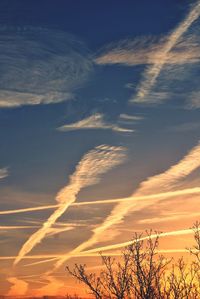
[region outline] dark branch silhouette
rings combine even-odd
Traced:
[[[109,256],[104,256],[100,253],[103,266],[99,274],[92,273],[88,273],[85,265],[80,265],[76,264],[72,270],[67,266],[68,273],[74,277],[80,282],[86,285],[90,293],[97,299],[109,299],[113,298],[120,299],[130,298],[137,299],[200,299],[200,223],[196,222],[193,227],[195,244],[192,248],[188,248],[188,251],[191,255],[191,261],[188,263],[182,258],[176,261],[172,258],[168,259],[158,253],[159,241],[159,236],[158,232],[156,238],[152,238],[152,231],[146,233],[147,238],[142,240],[142,235],[135,234],[132,244],[126,248],[121,254],[120,258],[116,259]]]

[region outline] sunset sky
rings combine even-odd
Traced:
[[[130,241],[134,233],[152,229],[163,233],[160,243],[160,250],[166,254],[181,256],[188,245],[192,244],[192,231],[189,229],[196,220],[200,220],[200,82],[200,1],[172,0],[29,0],[1,0],[0,5],[0,179],[0,294],[15,295],[53,295],[71,293],[86,294],[84,289],[77,285],[66,273],[65,266],[76,263],[86,263],[91,271],[98,271],[101,264],[97,252],[116,254]]]

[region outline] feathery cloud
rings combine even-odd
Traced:
[[[168,191],[176,186],[176,183],[187,176],[199,167],[200,167],[200,145],[197,145],[181,160],[176,164],[163,173],[154,176],[149,178],[141,183],[137,191],[133,193],[133,196],[140,196],[153,194],[158,193],[162,190],[164,192]],[[91,238],[84,242],[68,254],[75,254],[82,251],[100,241],[101,241],[106,230],[112,226],[117,224],[121,222],[126,215],[131,212],[140,210],[146,208],[153,203],[151,201],[137,201],[126,202],[122,202],[115,206],[109,215],[102,224],[93,230],[93,234]],[[60,267],[70,256],[65,255],[67,256],[57,261],[54,268]],[[153,199],[153,202],[159,201],[161,199]]]
[[[83,44],[72,36],[60,31],[46,29],[27,27],[28,28],[0,27],[0,66],[1,70],[0,79],[0,107],[17,107],[23,105],[31,105],[57,103],[73,98],[72,92],[80,86],[87,78],[92,68],[92,62],[88,52]]]
[[[200,43],[199,34],[199,26],[193,23],[200,17],[200,2],[197,0],[195,5],[192,6],[189,12],[184,19],[174,30],[164,37],[156,37],[150,36],[136,38],[132,40],[124,40],[107,46],[101,53],[96,55],[95,62],[98,64],[118,64],[127,66],[142,65],[147,65],[138,86],[129,83],[127,86],[133,88],[136,92],[130,97],[130,102],[145,104],[155,104],[162,103],[165,99],[176,98],[187,99],[186,108],[195,109],[199,109],[199,92],[198,83],[194,80],[188,85],[188,79],[198,75],[199,71],[195,71],[199,66],[200,56],[199,47]],[[187,85],[183,81],[187,80]],[[185,90],[185,86],[187,86],[187,90]],[[185,78],[187,73],[187,79]]]
[[[119,115],[119,119],[124,121],[128,121],[132,122],[139,121],[144,119],[144,117],[135,115],[131,115],[123,113]]]
[[[9,168],[1,168],[0,171],[0,179],[6,178],[9,174],[8,169]]]
[[[18,256],[15,261],[15,265],[38,244],[46,236],[53,225],[57,220],[68,208],[75,201],[77,196],[81,189],[95,184],[100,181],[101,175],[123,162],[125,157],[125,152],[124,148],[104,145],[101,145],[92,150],[85,155],[79,163],[73,175],[71,175],[69,184],[65,187],[60,190],[56,196],[56,200],[60,205],[48,219],[44,222],[42,227],[32,235],[29,238],[22,247],[19,252]]]
[[[177,163],[169,168],[168,170],[163,173],[154,176],[149,178],[145,181],[141,183],[138,190],[135,195],[139,195],[150,194],[162,191],[166,191],[176,187],[177,182],[187,176],[195,170],[200,167],[200,144],[198,144],[187,153],[183,159],[182,159]]]
[[[118,126],[118,125],[107,122],[104,119],[103,114],[97,113],[71,124],[64,125],[58,128],[59,131],[68,131],[88,129],[107,129],[118,132],[133,132],[133,130],[131,129],[123,128]]]
[[[143,78],[137,89],[137,91],[136,96],[130,101],[141,103],[147,101],[146,96],[150,94],[152,88],[155,84],[160,73],[164,65],[167,63],[169,54],[174,47],[179,41],[183,35],[190,27],[194,22],[194,21],[198,19],[200,15],[200,1],[198,0],[196,4],[192,7],[190,11],[182,22],[177,26],[175,30],[172,31],[168,36],[166,41],[161,49],[156,55],[158,55],[158,59],[155,63],[148,67],[144,73]]]
[[[54,235],[69,231],[74,229],[76,227],[72,226],[70,228],[70,226],[68,227],[54,228],[49,229],[48,236],[54,236]]]
[[[159,63],[160,59],[163,59],[163,48],[168,40],[164,37],[159,37],[161,38],[151,36],[147,37],[143,37],[136,38],[133,40],[125,40],[121,41],[116,44],[112,44],[106,47],[103,51],[103,53],[96,57],[95,62],[98,64],[119,64],[127,66],[142,65],[150,65],[154,64]],[[199,61],[200,59],[199,47],[189,39],[180,42],[172,51],[167,54],[166,61],[167,64],[174,64],[193,63]]]
[[[187,105],[187,108],[194,109],[199,109],[200,107],[200,91],[195,91],[197,92],[192,92],[189,97],[188,102],[186,105]]]

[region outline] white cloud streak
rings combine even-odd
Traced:
[[[0,179],[4,179],[5,178],[9,175],[8,168],[1,168],[0,171]]]
[[[108,129],[117,132],[134,132],[134,130],[120,127],[116,124],[113,124],[105,121],[103,115],[104,114],[97,113],[92,115],[74,123],[64,125],[58,128],[59,131],[64,131],[62,132],[69,131],[79,130],[92,129]]]
[[[74,257],[93,256],[99,256],[99,253],[102,252],[110,250],[116,250],[130,245],[136,242],[135,240],[131,240],[126,242],[118,243],[105,246],[100,246],[93,249],[75,253],[69,253],[69,257]],[[195,233],[193,229],[184,229],[182,230],[178,230],[166,232],[157,233],[151,235],[151,239],[157,238],[158,234],[160,238],[174,236],[190,235]],[[35,255],[25,256],[24,258],[25,260],[29,260],[40,259],[40,260],[45,259],[54,260],[62,258],[66,258],[66,254],[43,254],[41,255]],[[163,249],[159,251],[162,252],[175,252],[175,251],[179,252],[187,251],[184,249],[172,249],[166,250],[168,249]],[[16,258],[16,256],[0,256],[0,260],[12,260]],[[145,236],[138,239],[139,240],[146,240],[150,237],[149,236]],[[105,255],[110,255],[115,254],[112,252],[110,252]]]
[[[69,231],[74,229],[76,227],[71,226],[71,227],[56,228],[53,228],[49,229],[48,236],[52,236],[58,234]]]
[[[138,121],[145,119],[143,118],[145,117],[135,115],[131,115],[123,113],[122,114],[121,113],[119,117],[121,121],[122,120],[133,122]]]
[[[0,226],[0,232],[1,230],[5,231],[9,230],[24,229],[28,229],[37,228],[40,226]]]
[[[133,196],[141,196],[153,194],[161,190],[165,192],[175,187],[176,187],[176,183],[187,176],[199,167],[200,167],[200,145],[197,145],[181,160],[176,164],[163,173],[149,178],[140,185],[137,191],[133,193]],[[70,256],[70,254],[76,254],[83,251],[87,248],[101,241],[102,241],[104,235],[106,230],[112,226],[120,223],[127,214],[134,211],[138,211],[147,207],[152,204],[152,201],[146,200],[148,201],[135,201],[120,203],[114,207],[110,214],[101,225],[93,230],[93,236],[73,250],[66,257],[59,260],[55,265],[55,269],[61,266]],[[154,199],[153,202],[160,201]]]
[[[27,27],[28,28],[0,27],[0,66],[1,70],[0,79],[0,107],[10,108],[25,105],[32,105],[56,103],[72,99],[74,90],[80,87],[82,83],[86,80],[92,68],[92,62],[89,54],[84,45],[74,37],[63,32],[47,29]]]
[[[59,206],[48,219],[44,222],[42,227],[32,235],[29,238],[25,243],[20,250],[17,258],[14,263],[15,265],[27,254],[39,243],[43,240],[44,237],[48,234],[50,229],[57,220],[68,208],[75,201],[77,196],[81,189],[95,184],[100,181],[101,175],[123,162],[125,157],[125,152],[124,148],[104,145],[101,145],[92,150],[85,155],[79,163],[73,175],[71,175],[69,184],[67,186],[60,190],[56,197],[56,200],[59,204]]]
[[[190,94],[187,106],[187,108],[192,109],[200,109],[200,91],[195,91],[197,92],[193,92]]]
[[[199,194],[200,192],[200,187],[195,187],[193,188],[181,189],[179,190],[160,193],[153,194],[149,195],[137,196],[134,195],[129,197],[121,198],[109,199],[92,201],[78,202],[73,203],[69,206],[71,207],[76,207],[88,205],[110,204],[135,201],[141,202],[141,201],[153,199],[160,200],[183,195],[190,195]],[[39,211],[41,210],[54,209],[60,206],[59,204],[55,205],[51,205],[28,208],[21,209],[11,210],[0,211],[0,215],[5,215],[22,213]]]
[[[134,102],[141,102],[146,101],[145,97],[149,94],[152,88],[155,84],[160,73],[163,67],[167,62],[169,54],[174,47],[183,35],[189,28],[194,22],[194,21],[198,19],[200,15],[200,1],[197,1],[196,5],[194,5],[188,14],[182,22],[178,25],[176,29],[172,31],[172,33],[168,35],[168,37],[161,50],[157,54],[159,59],[151,66],[148,67],[144,73],[142,82],[138,85],[136,97],[131,100]]]
[[[135,243],[136,242],[135,240],[131,240],[126,242],[109,245],[96,248],[82,252],[82,254],[90,254],[98,252],[103,252],[103,251],[120,249]],[[160,238],[165,237],[176,236],[183,235],[194,234],[194,230],[192,229],[186,229],[184,230],[179,230],[168,232],[152,234],[151,237],[151,239],[155,239],[159,235]],[[150,237],[148,236],[146,236],[138,239],[138,241],[146,240]],[[165,251],[167,252],[167,250],[164,250]],[[176,251],[179,252],[179,250]],[[163,253],[163,249],[162,251]],[[185,250],[184,251],[185,253]]]
[[[160,59],[163,59],[163,55],[162,51],[166,44],[167,39],[163,37],[159,38],[150,36],[148,37],[143,36],[145,37],[140,37],[133,40],[127,40],[121,41],[116,44],[112,44],[103,51],[94,61],[98,64],[118,64],[127,66],[144,65],[153,65],[159,63]],[[177,64],[194,63],[200,60],[199,46],[191,44],[191,40],[187,39],[177,45],[175,49],[167,54],[166,61],[167,64]]]

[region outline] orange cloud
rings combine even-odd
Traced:
[[[64,292],[66,292],[65,287],[65,282],[57,279],[55,277],[51,276],[45,276],[45,280],[47,281],[46,285],[33,291],[32,293],[38,296],[43,296],[44,294],[50,296],[63,295]]]
[[[15,277],[11,277],[6,280],[12,284],[12,285],[9,290],[7,294],[9,296],[13,296],[26,295],[26,294],[28,290],[28,283],[23,280],[19,279]]]

